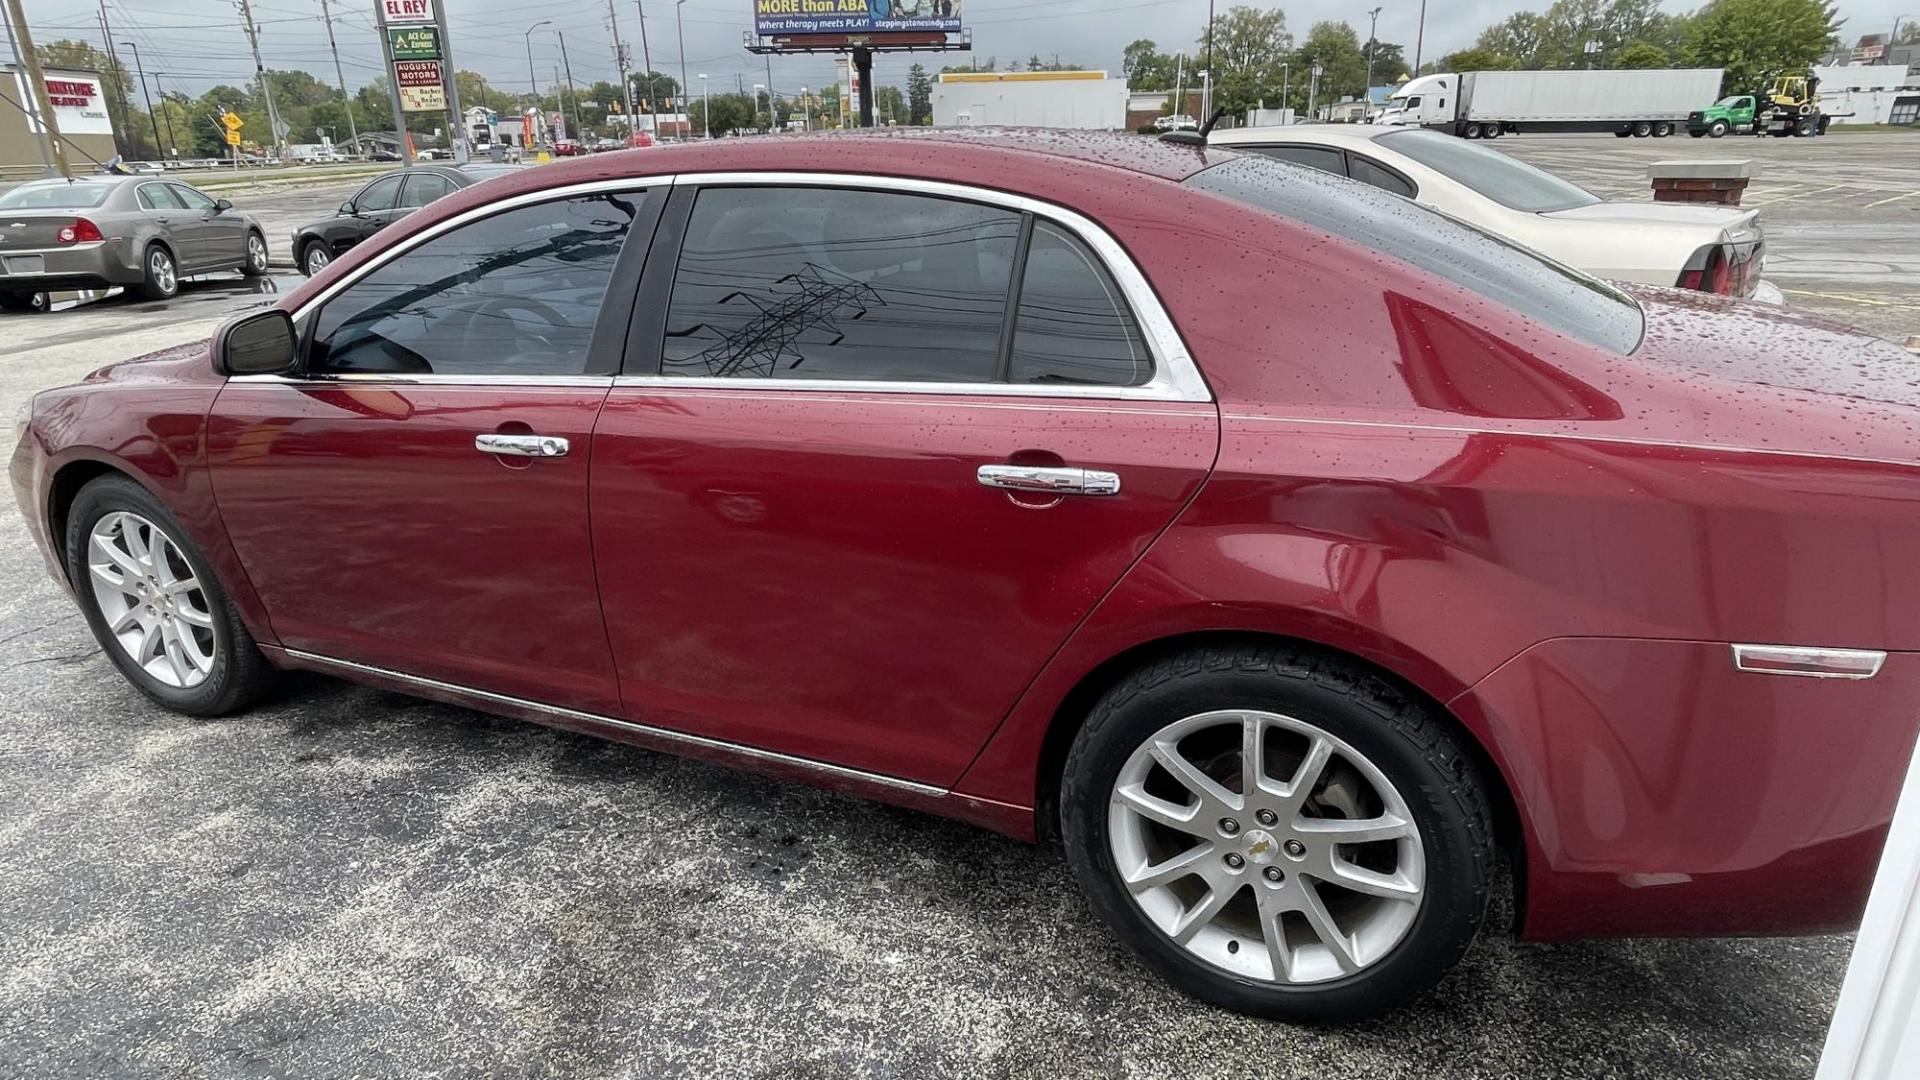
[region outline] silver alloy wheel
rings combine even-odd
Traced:
[[[158,289],[167,294],[173,293],[177,286],[177,277],[173,262],[164,249],[156,247],[149,253],[148,260],[150,276]]]
[[[268,261],[268,253],[264,239],[257,234],[249,233],[247,247],[248,266],[257,272],[263,272],[267,269]]]
[[[330,263],[330,256],[324,245],[319,243],[313,243],[308,246],[305,255],[305,270],[308,276],[316,275]]]
[[[212,671],[219,633],[205,591],[180,549],[158,526],[134,513],[120,511],[106,514],[95,523],[88,538],[87,561],[92,592],[107,629],[123,652],[149,675],[169,687],[192,688],[203,682]]]
[[[1425,893],[1425,866],[1420,834],[1406,801],[1376,766],[1341,739],[1311,724],[1270,711],[1225,710],[1194,715],[1162,728],[1133,752],[1116,778],[1109,805],[1108,834],[1114,865],[1128,894],[1150,922],[1199,960],[1242,977],[1287,984],[1314,984],[1350,975],[1382,960],[1408,934]]]

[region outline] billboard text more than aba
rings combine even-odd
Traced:
[[[827,33],[879,33],[893,31],[958,31],[962,26],[961,0],[754,0],[756,33],[763,35]]]

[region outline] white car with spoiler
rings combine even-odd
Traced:
[[[1762,279],[1764,239],[1757,209],[1694,204],[1611,201],[1501,152],[1442,133],[1417,128],[1362,125],[1301,125],[1212,131],[1209,143],[1339,174],[1399,194],[1601,278],[1686,288],[1779,304],[1780,291]]]

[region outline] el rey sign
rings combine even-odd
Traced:
[[[418,23],[435,21],[433,0],[377,0],[386,23]]]

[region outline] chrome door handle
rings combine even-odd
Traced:
[[[498,455],[549,458],[568,455],[570,447],[568,439],[561,437],[541,435],[482,434],[475,437],[475,448],[481,452]]]
[[[1121,483],[1119,476],[1113,472],[1075,467],[1047,467],[994,464],[979,466],[976,473],[977,482],[984,487],[1016,491],[1061,495],[1111,496],[1120,493]]]

